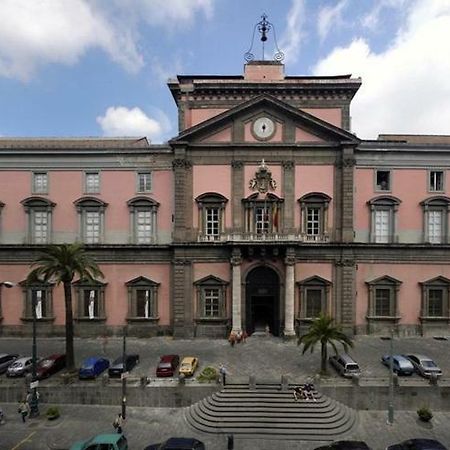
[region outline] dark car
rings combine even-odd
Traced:
[[[372,450],[365,442],[361,441],[347,440],[342,441],[336,441],[331,443],[324,446],[317,447],[315,450]]]
[[[205,445],[200,441],[196,439],[192,438],[171,438],[166,441],[162,443],[154,444],[148,446],[143,450],[205,450]]]
[[[160,359],[156,371],[156,377],[169,377],[173,376],[179,364],[179,355],[164,355],[160,357]]]
[[[393,355],[392,359],[393,365],[393,371],[399,375],[412,375],[414,372],[414,367],[411,361],[407,358],[401,355]],[[382,363],[389,368],[390,366],[390,355],[383,355],[381,359]]]
[[[52,354],[39,362],[36,369],[36,374],[38,379],[42,379],[46,378],[62,369],[66,366],[66,354]]]
[[[0,374],[6,372],[7,368],[17,359],[19,355],[15,354],[0,354]]]
[[[99,375],[109,367],[110,363],[108,359],[101,357],[90,357],[85,359],[79,371],[79,379],[83,379],[94,378]]]
[[[397,444],[389,445],[391,446],[386,447],[386,450],[449,450],[445,446],[436,440],[432,439],[410,439]]]
[[[120,377],[123,372],[123,366],[124,368],[123,359],[122,355],[115,360],[109,368],[108,372],[110,377]],[[125,356],[125,372],[131,371],[139,362],[139,354],[130,354]]]

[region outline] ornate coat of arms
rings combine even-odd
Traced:
[[[263,159],[260,166],[256,172],[254,177],[249,181],[249,185],[250,189],[255,190],[262,194],[266,193],[270,190],[274,191],[276,188],[276,181],[272,177],[272,175],[265,163],[264,159]]]

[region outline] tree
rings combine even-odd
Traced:
[[[341,327],[333,324],[333,319],[329,316],[320,314],[312,323],[307,333],[298,339],[298,345],[304,344],[302,354],[304,354],[309,348],[312,354],[317,343],[320,342],[321,346],[321,368],[320,372],[323,376],[327,374],[327,345],[330,344],[336,353],[338,353],[335,341],[343,345],[345,351],[347,352],[349,347],[353,347],[353,343],[351,339],[341,331]]]
[[[38,256],[31,266],[32,269],[27,278],[27,281],[32,281],[39,280],[43,282],[55,282],[58,286],[61,282],[64,288],[65,316],[66,356],[66,365],[69,371],[75,369],[74,348],[73,312],[72,309],[72,281],[76,276],[83,280],[92,281],[98,277],[105,277],[96,262],[87,254],[82,244],[78,243],[72,244],[63,244],[47,246]]]

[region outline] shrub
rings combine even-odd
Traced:
[[[211,367],[207,367],[202,370],[202,372],[197,377],[197,381],[201,383],[206,382],[214,382],[218,380],[218,372],[215,368]]]
[[[46,414],[48,420],[54,420],[60,417],[60,413],[59,408],[55,406],[52,406],[47,409]]]
[[[420,420],[427,422],[431,420],[433,416],[432,412],[431,411],[428,407],[422,407],[417,410],[417,413]]]

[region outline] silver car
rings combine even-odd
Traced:
[[[18,358],[18,354],[8,354],[2,353],[4,354],[0,354],[0,374],[6,372],[7,368]]]
[[[442,371],[436,364],[432,359],[426,356],[418,354],[409,354],[405,355],[412,363],[416,371],[421,375],[428,378],[433,375],[439,377],[442,375]]]
[[[25,373],[31,370],[32,366],[32,357],[21,357],[14,361],[8,368],[6,374],[9,377],[21,376],[25,375]]]

